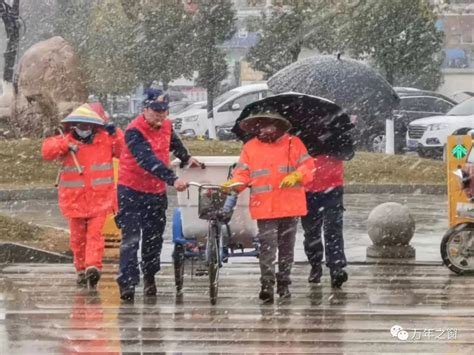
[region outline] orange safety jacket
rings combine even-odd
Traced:
[[[305,191],[303,185],[313,180],[314,161],[309,155],[305,146],[298,137],[285,134],[274,143],[263,143],[255,137],[245,144],[238,163],[233,173],[232,181],[241,182],[250,187],[250,213],[253,219],[271,219],[289,217],[303,216],[307,214]],[[297,170],[303,174],[303,181],[292,188],[280,188],[280,184],[287,175]]]
[[[71,133],[67,133],[65,137],[59,136],[50,137],[43,142],[42,151],[43,159],[48,160],[61,159],[61,169],[59,183],[59,206],[64,216],[71,218],[89,218],[108,213],[116,209],[116,190],[114,182],[113,157],[119,158],[124,145],[123,132],[117,128],[115,135],[111,136],[101,128],[94,135],[92,144],[85,144],[75,139]],[[83,175],[80,175],[68,147],[69,142],[78,146],[77,159],[83,171]]]

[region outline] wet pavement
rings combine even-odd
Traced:
[[[416,250],[416,260],[423,262],[440,262],[439,244],[447,228],[447,201],[445,195],[399,194],[345,194],[345,205],[344,230],[346,254],[350,262],[361,262],[366,261],[366,249],[372,243],[367,234],[366,220],[371,210],[376,206],[385,202],[396,202],[407,205],[416,220],[416,233],[411,243]],[[46,201],[33,200],[29,201],[0,202],[0,213],[18,217],[26,221],[41,225],[53,226],[67,229],[67,224],[60,214],[56,201]],[[171,261],[171,216],[173,208],[177,205],[176,195],[169,195],[168,224],[165,233],[165,242],[163,254],[163,261]],[[303,233],[300,225],[298,230],[295,256],[297,261],[306,261],[303,249]]]
[[[66,354],[77,353],[100,354],[156,353],[160,352],[229,353],[334,353],[341,354],[364,353],[380,353],[472,354],[474,347],[474,285],[470,276],[457,276],[440,266],[349,265],[350,278],[341,290],[331,290],[326,272],[321,286],[311,286],[305,281],[309,270],[306,264],[299,264],[294,268],[291,300],[279,301],[272,305],[262,305],[257,298],[259,270],[257,264],[246,263],[225,265],[221,270],[219,298],[216,306],[211,306],[208,297],[208,278],[192,276],[187,269],[183,296],[176,296],[172,268],[167,264],[157,279],[159,291],[157,298],[144,298],[141,287],[137,288],[135,304],[121,304],[114,278],[115,268],[108,264],[96,293],[76,287],[72,265],[18,265],[0,266],[0,354]]]

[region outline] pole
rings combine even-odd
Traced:
[[[394,120],[392,119],[386,119],[386,131],[385,138],[386,136],[385,153],[388,154],[393,155],[395,154],[394,129]]]

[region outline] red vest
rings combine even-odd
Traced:
[[[311,192],[323,192],[332,188],[343,186],[344,182],[344,170],[343,161],[334,158],[330,156],[325,155],[321,155],[314,158],[315,167],[313,180],[309,183],[305,185],[306,191]]]
[[[145,193],[152,193],[154,194],[166,192],[166,183],[157,177],[140,167],[132,154],[126,145],[120,158],[119,171],[119,177],[118,184],[123,185],[137,191]],[[137,129],[151,146],[152,150],[156,157],[162,161],[168,167],[170,163],[170,146],[172,130],[172,125],[170,120],[165,120],[160,129],[154,129],[148,124],[142,114],[136,118],[128,125],[127,130],[132,129]]]

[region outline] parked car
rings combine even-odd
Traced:
[[[399,108],[393,111],[395,138],[395,153],[402,154],[406,149],[406,135],[409,123],[420,118],[445,114],[456,105],[455,101],[441,94],[429,91],[421,90],[415,88],[395,87],[395,90],[400,98]],[[370,141],[369,150],[377,152],[385,152],[385,122],[379,122],[381,123],[378,127],[379,132],[372,134]]]
[[[186,110],[195,102],[187,100],[186,100],[183,100],[179,101],[174,101],[170,102],[169,107],[169,112],[170,116],[172,115],[176,115]]]
[[[424,118],[412,121],[409,125],[406,138],[408,150],[417,151],[420,157],[426,157],[441,158],[443,155],[448,136],[456,132],[458,135],[462,130],[464,134],[471,129],[474,129],[474,97],[464,101],[453,108],[445,115]]]
[[[274,94],[268,89],[267,83],[260,83],[258,84],[253,84],[241,86],[233,89],[221,95],[214,100],[213,111],[212,113],[217,132],[223,127],[228,127],[233,125],[246,105],[250,103]]]
[[[198,136],[205,135],[208,130],[208,126],[207,101],[199,101],[201,102],[196,102],[187,107],[183,110],[178,113],[174,114],[170,114],[169,118],[170,118],[173,124],[173,129],[179,134],[183,136],[192,137]]]
[[[222,133],[232,127],[245,106],[250,103],[258,100],[273,94],[269,90],[266,83],[239,86],[217,97],[214,101],[213,115],[216,131],[222,139],[226,139]],[[207,111],[207,103],[205,101],[191,105],[187,110],[175,115],[169,115],[173,122],[175,131],[185,136],[195,136],[208,134],[209,113]]]
[[[231,131],[234,125],[233,123],[232,125],[224,126],[219,126],[216,130],[216,134],[218,139],[221,140],[236,140],[238,139],[236,135]]]

